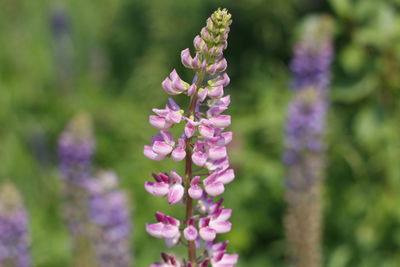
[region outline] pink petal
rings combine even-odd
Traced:
[[[184,159],[186,155],[186,151],[182,148],[179,147],[177,148],[172,151],[171,158],[175,161],[180,161]]]
[[[216,87],[212,87],[212,88],[208,90],[208,96],[211,98],[215,98],[213,99],[220,98],[222,97],[224,93],[223,86],[218,86]]]
[[[152,147],[148,146],[144,146],[144,155],[148,158],[152,160],[160,161],[161,160],[165,158],[165,156],[163,155],[158,154],[153,151]]]
[[[192,68],[192,63],[193,59],[191,58],[189,48],[184,49],[181,53],[181,61],[184,66],[188,68]]]
[[[198,236],[198,232],[196,228],[193,226],[191,225],[187,227],[184,230],[184,235],[185,239],[189,241],[193,241],[196,240],[197,236]]]
[[[193,185],[189,188],[188,192],[189,196],[193,199],[200,199],[203,193],[203,191],[201,187],[197,185]]]
[[[231,229],[232,224],[230,222],[222,221],[210,221],[209,227],[215,230],[217,234],[218,233],[225,233],[230,231]]]
[[[208,92],[209,91],[201,88],[200,88],[198,92],[198,98],[200,101],[204,101],[207,96]]]
[[[217,64],[217,70],[215,71],[220,72],[222,72],[226,70],[227,66],[227,62],[225,58],[222,58]]]
[[[213,117],[209,119],[213,126],[216,127],[220,128],[224,128],[228,127],[231,123],[231,116],[227,115],[218,115],[220,116]]]
[[[216,219],[213,221],[224,221],[228,220],[231,216],[232,212],[232,209],[223,209]]]
[[[219,76],[219,78],[215,84],[214,82],[214,86],[219,86],[221,85],[225,87],[230,83],[230,79],[226,72],[224,73],[223,74]]]
[[[163,234],[164,224],[160,222],[158,223],[150,224],[146,224],[146,231],[152,236],[158,238],[163,238]]]
[[[171,177],[174,182],[178,183],[182,183],[182,177],[175,171],[171,171]]]
[[[179,230],[177,226],[169,225],[164,225],[162,229],[162,237],[165,238],[172,238],[179,234]]]
[[[170,187],[168,194],[168,200],[169,204],[174,204],[180,201],[182,198],[184,194],[184,189],[182,185],[180,184],[174,184],[174,185]]]
[[[186,138],[188,138],[192,137],[195,132],[195,128],[194,125],[189,122],[187,123],[186,124],[184,130],[184,131]]]
[[[216,234],[215,230],[208,227],[204,227],[200,229],[199,234],[202,239],[206,241],[213,241],[215,239],[216,235]]]
[[[200,125],[198,129],[199,129],[199,131],[200,135],[206,138],[212,138],[214,135],[214,129],[212,127],[204,125]]]
[[[200,167],[204,165],[207,159],[207,154],[200,152],[196,152],[192,154],[192,159],[193,163]]]
[[[168,193],[169,189],[169,185],[165,183],[161,182],[157,183],[146,181],[145,184],[145,190],[151,194],[157,196],[164,196]]]
[[[167,77],[162,83],[162,87],[163,87],[165,92],[172,95],[176,95],[182,93],[178,91],[173,87],[172,81]]]
[[[170,154],[173,148],[165,142],[161,141],[155,141],[153,144],[152,148],[154,152],[160,155],[166,156],[166,155]]]
[[[192,84],[188,89],[187,92],[188,96],[191,96],[195,94],[197,90],[197,88],[196,84]]]
[[[173,137],[172,133],[171,133],[167,131],[162,131],[164,130],[160,131],[160,134],[162,138],[162,140],[160,140],[157,141],[165,141],[168,145],[173,146],[175,145],[174,137]]]
[[[231,265],[237,264],[237,263],[239,256],[236,254],[231,254],[233,255],[228,254],[224,254],[224,255],[220,261],[219,260],[218,264]]]
[[[170,248],[178,244],[178,242],[180,238],[181,235],[178,231],[178,234],[171,238],[166,238],[165,241],[166,245]],[[171,265],[167,265],[164,267],[168,267]]]
[[[169,113],[167,117],[170,122],[173,123],[179,123],[182,119],[182,115],[180,113],[173,111]]]
[[[171,124],[166,122],[165,118],[164,118],[157,116],[152,115],[150,116],[149,117],[149,121],[150,125],[157,129],[162,130],[168,130],[166,129],[170,128]]]
[[[224,143],[221,145],[226,145],[230,143],[232,141],[233,133],[231,132],[223,132],[225,133],[221,133],[221,137],[224,139]]]
[[[208,154],[209,159],[214,160],[222,159],[223,158],[227,156],[226,146],[214,146],[209,149]]]
[[[193,43],[195,48],[200,51],[206,46],[206,44],[202,38],[198,35],[194,38],[194,39]]]
[[[222,184],[227,184],[231,182],[235,179],[234,171],[233,169],[229,169],[227,170],[226,170],[221,173],[219,173],[217,180],[218,181],[224,183]]]
[[[218,182],[210,184],[205,187],[205,191],[210,195],[213,196],[217,196],[223,193],[224,191],[224,186],[221,182]]]

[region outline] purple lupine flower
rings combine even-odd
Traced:
[[[320,245],[321,233],[321,188],[324,165],[324,145],[323,138],[326,126],[326,116],[328,109],[328,96],[330,76],[330,67],[333,57],[331,20],[326,17],[313,17],[306,21],[301,39],[296,45],[294,50],[295,54],[290,66],[294,76],[293,81],[294,97],[288,108],[288,116],[286,124],[286,133],[284,161],[288,166],[288,171],[286,183],[286,196],[288,204],[288,211],[285,219],[286,231],[289,247],[290,257],[296,267],[321,266],[321,250]]]
[[[29,249],[28,218],[27,212],[23,204],[20,196],[15,187],[11,184],[3,184],[0,190],[0,266],[5,266],[26,267],[31,266],[31,259]]]
[[[75,237],[79,236],[81,232],[85,232],[86,211],[82,205],[87,199],[86,191],[83,187],[87,180],[91,178],[92,174],[92,158],[95,147],[91,124],[89,117],[84,114],[79,114],[70,121],[66,128],[60,136],[58,144],[58,150],[61,176],[63,180],[65,202],[64,209],[65,218],[69,227],[70,232],[73,234],[73,246],[75,250],[79,250],[80,244],[75,240],[74,242]]]
[[[118,183],[117,176],[111,172],[101,172],[97,178],[88,179],[86,186],[88,193],[88,210],[89,226],[92,232],[94,243],[94,248],[97,260],[97,266],[110,267],[116,267],[131,266],[132,262],[130,247],[130,237],[131,233],[130,212],[128,206],[128,200],[126,194],[118,188]]]
[[[92,158],[94,151],[95,145],[90,123],[90,119],[84,114],[80,114],[73,119],[67,126],[65,130],[60,136],[58,144],[58,151],[60,163],[60,170],[62,174],[62,178],[68,181],[69,183],[80,184],[85,181],[85,178],[91,177],[92,165]]]
[[[168,103],[164,109],[152,109],[155,114],[149,117],[149,124],[161,132],[151,138],[151,145],[144,146],[144,155],[148,158],[154,160],[163,160],[169,157],[176,162],[185,159],[185,172],[183,176],[174,171],[168,173],[153,174],[154,181],[145,181],[145,190],[154,196],[167,197],[169,204],[183,203],[186,207],[186,215],[184,219],[178,219],[160,212],[156,213],[157,223],[146,224],[146,230],[151,236],[165,240],[169,247],[188,242],[188,259],[180,261],[173,256],[162,253],[163,262],[150,265],[154,267],[159,266],[205,267],[209,265],[223,267],[232,266],[237,263],[238,255],[225,254],[226,246],[212,245],[217,234],[229,232],[233,224],[228,221],[233,210],[221,206],[223,199],[214,202],[213,197],[221,195],[225,190],[225,186],[235,179],[234,171],[229,168],[229,159],[226,146],[232,141],[232,133],[224,130],[231,125],[231,116],[222,113],[227,110],[230,103],[230,96],[224,96],[224,88],[229,84],[230,80],[226,72],[227,62],[223,55],[227,45],[228,34],[230,30],[231,16],[226,10],[219,9],[208,18],[206,25],[194,39],[195,54],[193,58],[189,49],[184,49],[181,53],[182,64],[187,68],[192,69],[195,73],[192,83],[185,82],[174,69],[162,83],[163,88],[169,95],[185,94],[190,97],[189,107],[185,111],[170,98]],[[183,124],[183,130],[179,136],[175,136],[168,130],[176,124]],[[196,255],[198,250],[204,251],[198,259]],[[193,164],[201,168],[193,170]],[[192,204],[197,199],[197,205]]]
[[[61,135],[59,143],[60,168],[63,179],[65,202],[65,216],[72,234],[72,245],[74,250],[76,265],[85,266],[101,266],[114,267],[127,266],[131,265],[130,238],[130,216],[126,194],[117,188],[117,176],[109,172],[102,173],[95,179],[93,174],[92,159],[94,148],[94,140],[89,119],[84,115],[78,115],[69,124]]]

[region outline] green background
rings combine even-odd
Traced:
[[[255,0],[238,1],[186,0],[93,0],[48,1],[1,0],[0,6],[0,178],[13,180],[21,191],[30,214],[34,267],[70,266],[72,255],[68,247],[68,234],[63,222],[60,206],[61,201],[56,152],[57,137],[73,114],[82,111],[89,112],[93,118],[97,142],[96,165],[106,169],[114,169],[120,177],[122,186],[130,195],[134,224],[133,246],[136,266],[146,266],[159,259],[159,252],[165,249],[163,241],[149,237],[144,230],[145,222],[154,222],[153,212],[160,210],[179,216],[178,206],[168,207],[165,200],[148,195],[143,188],[144,181],[150,178],[150,173],[182,168],[172,161],[152,162],[142,155],[143,146],[157,132],[146,123],[153,107],[162,107],[168,98],[159,85],[174,67],[189,82],[193,74],[180,65],[180,51],[192,45],[193,38],[205,23],[206,18],[218,7],[227,7],[234,16],[226,55],[231,83],[228,90],[232,99],[230,113],[233,118],[234,141],[229,151],[237,178],[226,190],[225,206],[233,208],[233,230],[220,238],[230,240],[230,252],[240,253],[240,266],[286,266],[284,234],[282,224],[285,208],[283,183],[285,176],[285,167],[281,161],[286,106],[291,97],[288,64],[297,29],[304,18],[315,13],[329,13],[335,21],[335,58],[332,68],[331,110],[328,117],[327,154],[328,161],[324,199],[324,266],[396,267],[400,264],[400,37],[400,0],[332,0],[328,1],[304,0],[269,1]],[[51,15],[62,10],[69,18],[69,32],[61,36],[55,36],[51,24]],[[178,96],[177,101],[185,107],[185,97]]]

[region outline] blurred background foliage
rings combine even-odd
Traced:
[[[335,44],[336,58],[334,62],[327,143],[328,166],[326,175],[324,245],[325,266],[395,267],[400,265],[400,34],[400,0],[295,0],[277,1],[255,0],[240,1],[216,0],[145,0],[49,1],[2,0],[0,11],[0,123],[0,179],[14,181],[23,193],[30,215],[34,266],[70,266],[72,257],[68,245],[68,235],[60,213],[60,189],[57,166],[56,148],[57,138],[67,121],[80,110],[90,112],[94,120],[97,142],[96,165],[108,169],[115,169],[125,190],[129,191],[134,212],[134,249],[136,266],[147,266],[159,258],[159,253],[164,247],[163,242],[149,237],[144,230],[144,222],[152,221],[155,210],[174,211],[164,201],[147,195],[142,186],[151,172],[171,170],[171,162],[151,162],[142,155],[143,146],[156,131],[146,123],[152,107],[162,107],[168,98],[159,84],[174,67],[189,81],[192,74],[181,66],[179,52],[192,44],[193,37],[199,32],[209,14],[218,7],[227,7],[233,15],[234,22],[226,55],[232,80],[229,90],[232,97],[231,110],[235,139],[230,152],[238,178],[226,191],[226,205],[234,208],[232,232],[221,237],[231,240],[231,251],[241,254],[239,266],[285,266],[285,243],[282,224],[284,211],[283,184],[286,168],[281,162],[283,147],[283,128],[286,106],[291,97],[288,64],[299,23],[311,13],[328,13],[334,18],[336,27]],[[184,96],[177,101],[184,105]]]

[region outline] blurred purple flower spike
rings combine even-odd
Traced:
[[[10,183],[5,183],[1,185],[0,192],[0,266],[4,266],[27,267],[31,266],[31,259],[29,247],[30,243],[28,228],[28,216],[20,195],[15,187]]]
[[[321,246],[321,191],[324,167],[324,145],[323,138],[326,126],[326,117],[328,109],[328,96],[330,77],[330,66],[333,59],[333,45],[332,41],[333,27],[331,19],[325,16],[307,18],[303,26],[301,38],[294,48],[294,57],[290,65],[294,77],[292,85],[294,90],[294,96],[288,107],[288,117],[286,123],[286,137],[285,141],[286,149],[283,159],[288,167],[286,183],[286,195],[288,206],[285,222],[289,249],[289,256],[296,267],[318,267],[322,265]]]

